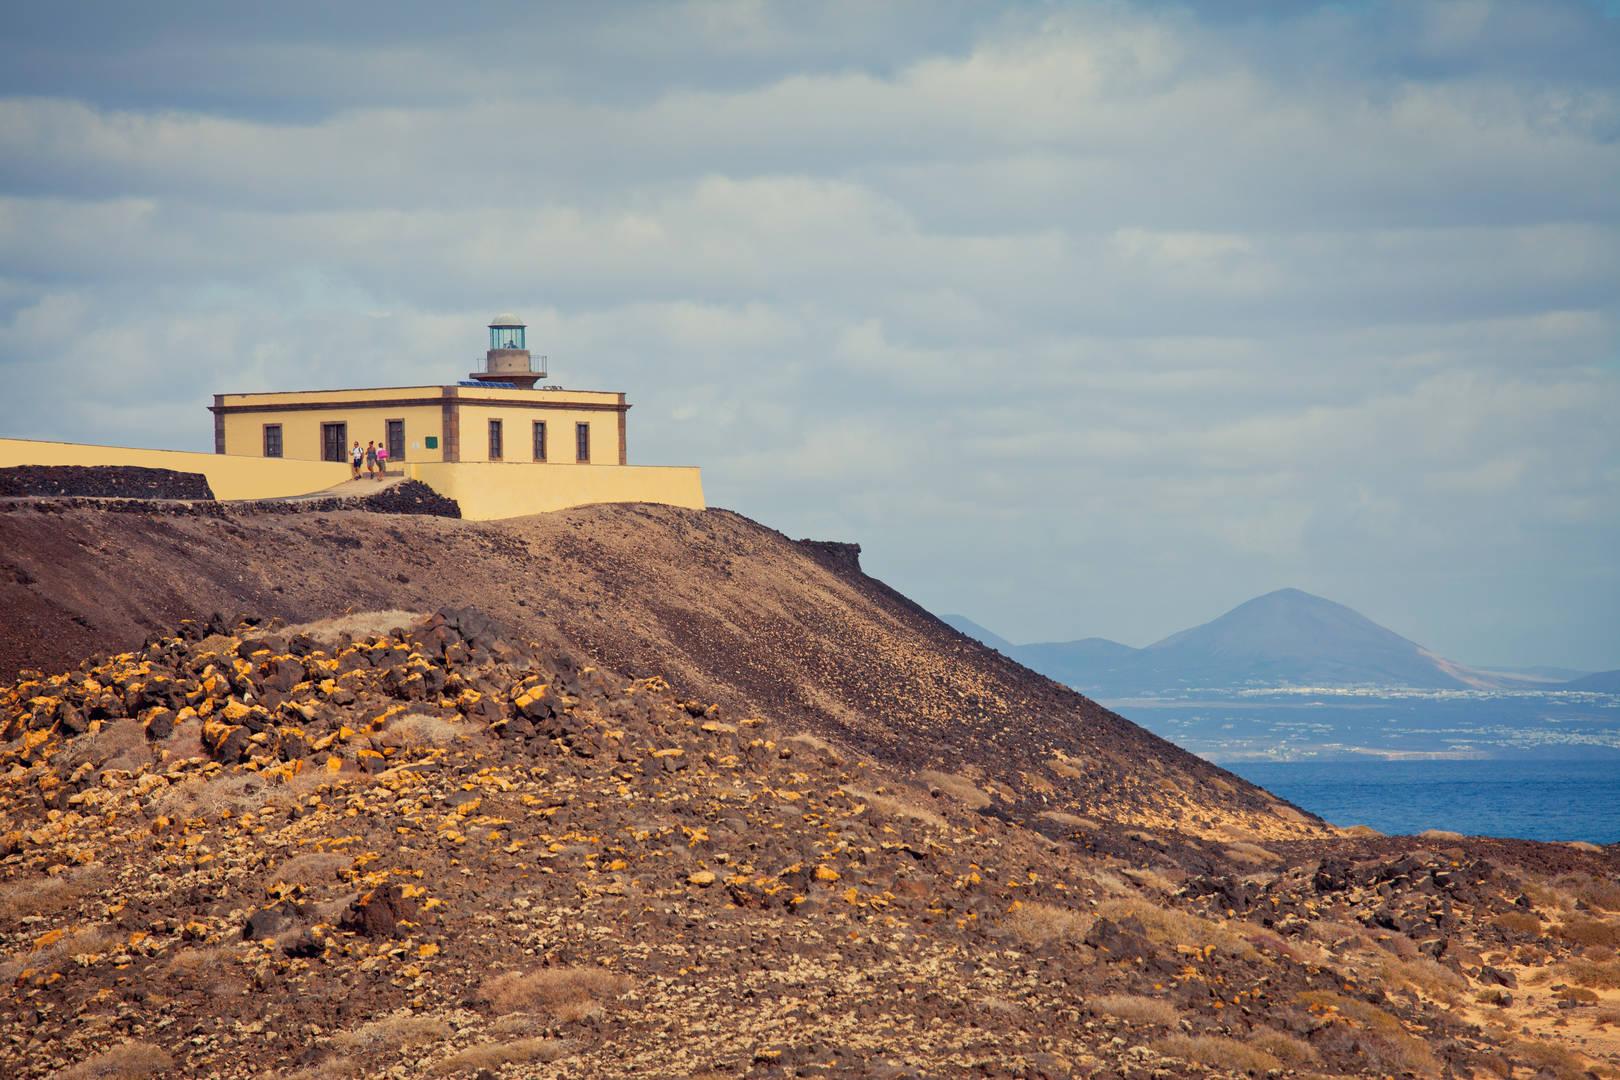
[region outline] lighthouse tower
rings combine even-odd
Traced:
[[[470,373],[470,378],[481,383],[510,385],[522,389],[531,389],[538,380],[546,376],[545,368],[536,369],[526,343],[526,324],[517,316],[510,314],[500,314],[488,323],[489,342],[484,371]]]

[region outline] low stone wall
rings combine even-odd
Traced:
[[[109,465],[21,465],[0,468],[0,497],[70,497],[177,500],[213,500],[215,496],[204,474],[163,468]]]
[[[161,469],[204,475],[216,500],[272,499],[318,493],[349,479],[349,467],[345,463],[146,449],[0,438],[0,467],[74,466]]]
[[[406,481],[372,495],[308,499],[224,502],[74,497],[56,497],[26,502],[0,502],[0,509],[31,509],[43,513],[62,512],[69,509],[90,509],[112,512],[225,518],[261,514],[293,514],[340,511],[362,511],[382,514],[432,516],[459,518],[463,515],[458,504],[417,481]]]

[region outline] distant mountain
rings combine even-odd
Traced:
[[[1104,638],[1014,645],[960,616],[946,617],[948,622],[979,640],[995,639],[997,649],[1042,674],[1094,696],[1117,697],[1199,689],[1233,689],[1288,686],[1370,686],[1421,689],[1454,689],[1547,686],[1547,679],[1476,670],[1444,658],[1340,604],[1290,587],[1249,600],[1211,622],[1179,632],[1139,650]]]
[[[964,616],[957,614],[945,614],[937,617],[943,622],[959,632],[984,644],[1010,657],[1015,647],[1012,643]]]
[[[1209,623],[1173,635],[1140,651],[1130,673],[1140,689],[1298,685],[1316,686],[1369,685],[1431,689],[1467,688],[1481,683],[1468,671],[1337,603],[1289,587],[1252,599]]]
[[[1581,690],[1614,693],[1620,693],[1620,669],[1619,669],[1589,675],[1561,684],[1558,689]]]
[[[1059,682],[1075,687],[1090,684],[1105,685],[1130,668],[1141,650],[1104,638],[1094,637],[1069,642],[1037,643],[1015,647],[1007,654],[1026,666]]]

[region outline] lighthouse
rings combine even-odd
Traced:
[[[483,371],[470,373],[469,379],[482,383],[504,385],[522,389],[531,389],[538,380],[547,376],[543,367],[536,369],[526,343],[526,324],[515,314],[499,314],[488,323],[489,343]]]

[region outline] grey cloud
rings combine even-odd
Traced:
[[[954,7],[738,4],[410,11],[381,23],[350,4],[314,20],[216,9],[156,21],[113,10],[81,33],[79,76],[49,67],[77,16],[42,7],[0,47],[0,277],[0,360],[12,389],[8,434],[208,446],[207,395],[223,390],[437,380],[468,370],[490,311],[517,308],[561,381],[630,391],[636,460],[702,463],[711,497],[792,533],[861,539],[869,568],[937,609],[962,610],[1015,639],[1105,634],[1140,644],[1267,589],[1291,583],[1343,600],[1447,653],[1472,662],[1620,664],[1620,453],[1612,419],[1620,405],[1620,77],[1593,61],[1616,42],[1615,22],[1585,5],[1488,4]]]

